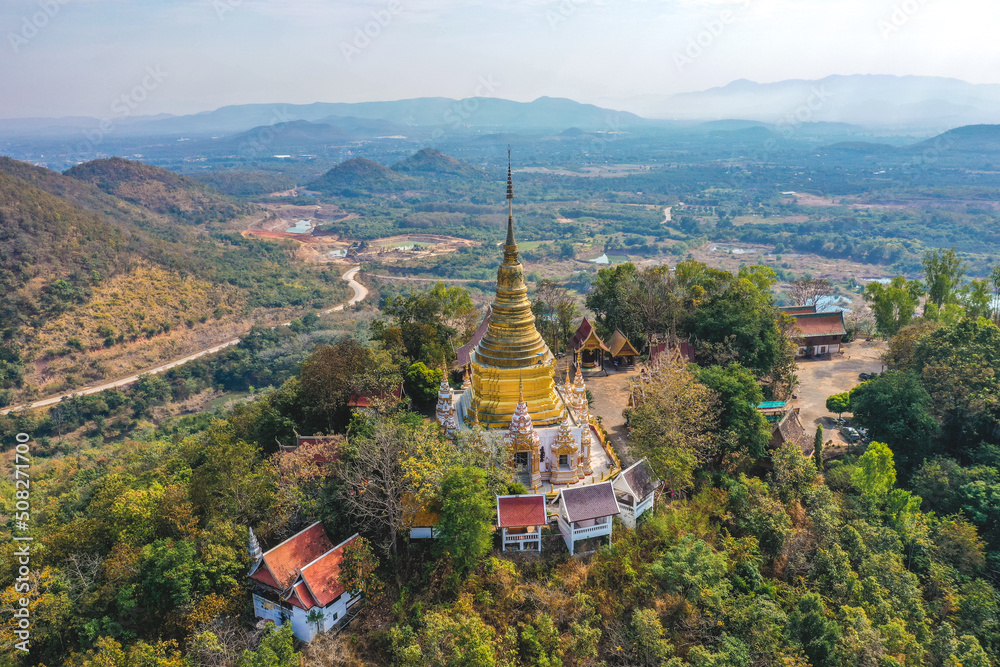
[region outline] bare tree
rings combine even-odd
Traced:
[[[818,304],[819,299],[831,293],[832,287],[828,279],[802,278],[791,283],[790,293],[793,301],[796,305],[814,305]]]
[[[431,426],[413,427],[392,419],[381,418],[372,421],[370,432],[353,440],[354,450],[347,458],[341,471],[344,486],[341,501],[357,526],[361,527],[377,547],[394,555],[397,553],[399,533],[417,509],[412,501],[407,502],[407,495],[417,495],[429,476],[448,466],[445,453],[448,449]]]
[[[678,291],[677,281],[667,265],[661,265],[646,269],[637,275],[628,287],[627,301],[640,317],[642,326],[647,337],[655,333],[676,333],[677,322],[683,304]]]

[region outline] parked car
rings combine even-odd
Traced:
[[[867,373],[860,373],[858,377],[859,381],[860,380],[866,381],[872,378],[871,374]]]
[[[842,435],[847,442],[852,443],[858,442],[861,438],[861,436],[857,430],[851,427],[844,427],[840,430]]]

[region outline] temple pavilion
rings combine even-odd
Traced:
[[[475,428],[500,429],[512,454],[520,481],[533,491],[552,491],[610,476],[613,461],[602,445],[597,431],[591,423],[586,387],[578,365],[575,379],[567,376],[564,385],[556,383],[556,359],[536,328],[516,242],[513,213],[513,185],[509,166],[507,183],[508,217],[502,262],[498,270],[495,298],[473,339],[459,351],[460,363],[468,370],[462,389],[455,392],[444,378],[439,392],[436,417],[449,437],[475,423]]]

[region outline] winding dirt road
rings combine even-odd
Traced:
[[[28,404],[13,406],[0,410],[0,415],[21,409],[46,407],[58,403],[63,399],[73,396],[94,394],[105,390],[122,387],[136,382],[141,375],[161,373],[199,358],[222,350],[239,343],[241,339],[237,338],[145,371],[141,373],[133,375],[97,386],[84,388],[44,399]],[[354,292],[354,296],[346,303],[321,311],[321,315],[343,310],[346,305],[354,305],[367,297],[369,292],[362,284],[353,279],[361,268],[356,267],[349,270],[342,275],[342,279],[346,281]],[[291,323],[284,322],[280,327]]]

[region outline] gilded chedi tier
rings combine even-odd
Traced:
[[[471,357],[473,398],[481,421],[490,428],[505,428],[509,426],[519,401],[519,388],[523,382],[524,400],[528,406],[535,427],[551,426],[560,424],[563,408],[562,403],[556,392],[554,379],[555,359],[536,328],[525,284],[513,227],[512,204],[509,204],[509,215],[503,262],[498,270],[497,289],[488,328]],[[508,172],[508,202],[513,199],[510,176]]]

